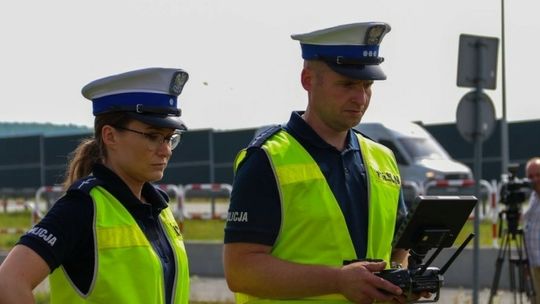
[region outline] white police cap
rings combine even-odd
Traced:
[[[188,78],[188,73],[181,69],[161,68],[147,68],[110,76],[93,81],[82,88],[82,95],[93,102],[93,115],[115,112],[124,112],[133,118],[153,126],[186,130],[185,124],[178,118],[181,114],[181,110],[177,106],[177,100]]]
[[[302,50],[302,57],[306,60],[321,60],[327,63],[331,69],[336,72],[351,78],[365,80],[383,80],[387,77],[379,66],[385,58],[379,57],[379,46],[385,34],[389,32],[391,28],[388,24],[381,22],[365,22],[342,25],[303,34],[290,35],[292,39],[300,41]]]

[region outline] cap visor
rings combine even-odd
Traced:
[[[361,80],[386,80],[386,76],[382,70],[379,65],[347,65],[332,63],[327,62],[328,66],[335,72],[350,78]]]
[[[169,128],[176,129],[184,131],[188,129],[187,128],[183,121],[179,118],[175,116],[163,115],[157,115],[141,114],[130,112],[126,113],[132,118],[152,126],[160,128]]]

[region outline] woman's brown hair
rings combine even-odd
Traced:
[[[107,152],[102,139],[101,129],[106,125],[117,126],[124,127],[131,119],[123,112],[113,112],[96,116],[94,122],[94,136],[92,137],[83,139],[74,151],[69,155],[68,162],[68,166],[65,173],[65,178],[63,184],[64,189],[66,190],[77,180],[89,175],[92,171],[93,166],[97,163],[103,163],[107,156]]]

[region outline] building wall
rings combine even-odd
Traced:
[[[540,156],[540,120],[530,121],[514,122],[508,124],[509,147],[509,164],[514,163],[519,164],[518,177],[523,177],[525,174],[524,166],[528,159],[535,156]],[[464,163],[474,170],[474,144],[464,140],[459,133],[455,124],[440,124],[438,125],[426,125],[424,126],[441,144],[449,153],[452,157],[459,161]],[[501,156],[501,134],[500,121],[498,121],[492,135],[483,142],[482,147],[482,178],[487,180],[500,179],[500,175],[508,169],[503,170]]]
[[[90,132],[76,135],[54,136],[28,136],[0,138],[0,195],[4,189],[38,188],[42,185],[54,185],[62,182],[69,155],[82,139],[89,137]],[[186,132],[180,145],[174,152],[162,183],[179,184],[202,183],[232,183],[233,175],[232,165],[237,152],[248,144],[257,129],[249,129],[222,131],[205,129]],[[509,123],[509,153],[510,163],[520,163],[518,175],[524,176],[524,163],[531,157],[540,155],[540,120]],[[452,157],[474,168],[474,153],[473,144],[466,141],[461,137],[454,124],[423,125],[442,145]],[[500,129],[499,123],[493,133],[483,144],[483,180],[499,179],[502,172],[501,164]]]

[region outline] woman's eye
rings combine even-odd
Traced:
[[[150,140],[155,142],[156,141],[160,140],[160,135],[156,134],[146,134],[146,137]]]

